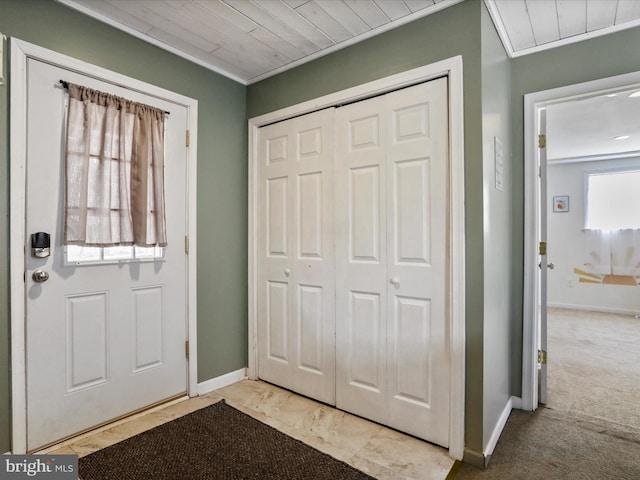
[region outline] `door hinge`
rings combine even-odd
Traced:
[[[547,255],[547,246],[546,242],[541,242],[543,241],[539,242],[539,255]]]
[[[539,134],[538,137],[538,147],[539,149],[543,149],[546,148],[546,135],[544,134]]]
[[[185,355],[187,359],[189,359],[190,353],[189,345],[189,341],[185,341]]]
[[[190,146],[190,130],[186,130],[185,135],[185,143],[187,147]]]
[[[538,363],[541,364],[547,364],[547,352],[543,350],[538,350]]]
[[[188,254],[189,252],[189,237],[186,235],[185,234],[184,241],[185,253]]]

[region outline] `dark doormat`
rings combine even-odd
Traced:
[[[215,404],[159,426],[89,455],[79,460],[79,475],[81,480],[201,480],[266,479],[361,480],[373,478],[358,470],[272,428],[220,401]]]

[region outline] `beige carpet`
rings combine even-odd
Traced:
[[[640,320],[632,317],[557,309],[550,309],[548,338],[549,368],[548,404],[534,412],[513,411],[493,454],[489,467],[485,471],[464,464],[448,478],[463,479],[476,479],[615,480],[640,479]]]
[[[640,429],[640,320],[630,316],[550,308],[548,322],[548,407],[556,410],[571,411],[607,421]]]

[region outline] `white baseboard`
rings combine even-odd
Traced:
[[[197,394],[202,395],[238,382],[247,379],[246,368],[241,368],[241,369],[222,375],[197,384]]]
[[[623,309],[610,308],[597,306],[591,306],[579,305],[556,303],[549,303],[546,305],[550,308],[557,308],[577,310],[586,311],[617,314],[635,316],[640,314],[640,312],[631,310]]]
[[[483,453],[485,457],[491,456],[494,450],[511,412],[513,408],[520,409],[522,406],[522,398],[513,396],[508,399],[508,400],[495,426],[491,436],[484,449]]]

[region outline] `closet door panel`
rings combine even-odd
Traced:
[[[296,280],[297,298],[296,313],[293,319],[294,329],[293,347],[296,352],[296,391],[330,404],[335,404],[335,267],[333,219],[334,109],[328,109],[292,119],[295,140],[294,154],[296,161],[295,173],[297,193],[294,208],[297,220],[294,239],[296,252],[293,265]]]
[[[336,206],[336,217],[337,403],[338,407],[442,445],[448,445],[449,367],[447,325],[448,146],[447,80],[437,80],[336,109]]]
[[[291,190],[289,170],[292,163],[291,148],[290,121],[262,129],[259,140],[258,163],[259,178],[258,187],[259,208],[258,213],[258,256],[259,260],[258,277],[258,332],[260,339],[260,363],[259,374],[269,378],[276,382],[286,378],[294,360],[290,346],[291,330],[290,326],[291,292],[292,287],[291,278],[285,275],[285,271],[290,265],[292,252],[289,231],[292,221],[290,203]]]
[[[348,202],[349,207],[348,214],[348,237],[349,259],[350,263],[369,263],[380,264],[380,241],[381,237],[380,222],[381,217],[380,198],[380,165],[367,165],[367,166],[348,169]]]
[[[266,180],[266,230],[265,234],[267,242],[267,255],[271,258],[287,258],[289,250],[288,239],[289,216],[288,211],[288,176],[271,178]]]
[[[336,282],[337,407],[383,423],[388,420],[386,370],[386,313],[387,307],[386,286],[386,212],[383,206],[386,196],[385,140],[384,99],[380,97],[339,108],[336,112]]]
[[[348,313],[350,321],[347,325],[348,329],[348,342],[351,347],[350,364],[346,371],[348,384],[354,387],[378,393],[384,390],[385,372],[385,363],[381,361],[380,352],[384,350],[385,346],[383,315],[380,308],[381,296],[377,294],[351,291],[349,295],[349,309]]]
[[[447,329],[448,249],[448,132],[447,83],[445,78],[386,94],[387,128],[387,224],[388,328],[388,352],[387,363],[390,421],[396,428],[442,445],[448,445],[449,393],[449,357]]]
[[[298,223],[298,232],[297,236],[298,248],[300,259],[322,259],[323,255],[323,236],[324,230],[323,219],[324,215],[322,210],[324,194],[323,189],[324,178],[322,172],[313,172],[298,176],[298,197],[297,202],[300,208],[299,211],[300,217]]]
[[[258,139],[259,151],[258,179],[263,188],[258,194],[261,200],[259,210],[259,245],[262,252],[258,260],[258,374],[260,378],[328,403],[335,403],[335,291],[333,232],[333,109],[328,109],[261,128]]]
[[[289,348],[289,337],[288,316],[289,306],[288,283],[269,281],[267,283],[266,301],[267,305],[266,312],[266,328],[267,334],[266,341],[267,357],[270,361],[279,362],[285,365],[289,364],[290,355]]]

